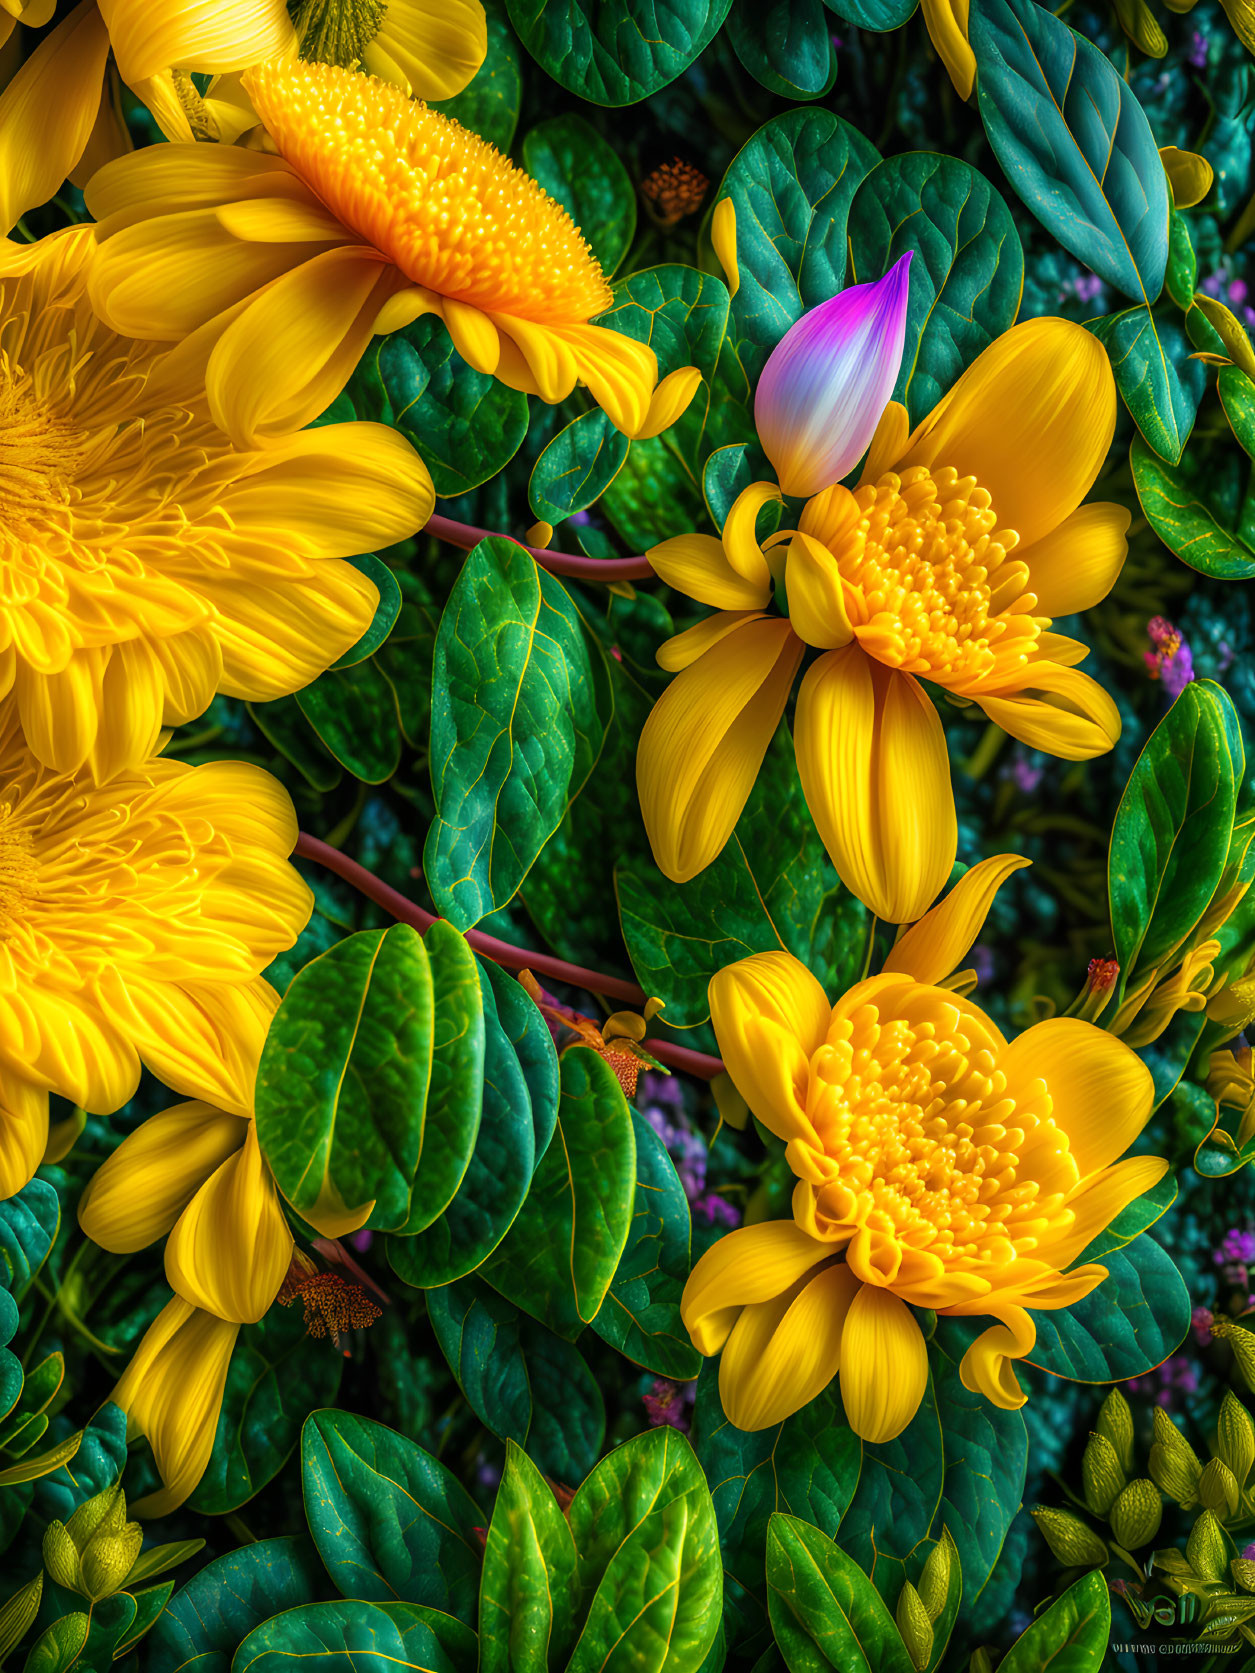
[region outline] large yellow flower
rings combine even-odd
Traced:
[[[27,737],[40,761],[67,772],[87,763],[98,778],[146,759],[163,729],[200,715],[217,691],[262,702],[306,686],[363,634],[377,606],[377,589],[343,557],[404,538],[424,523],[435,500],[429,475],[414,449],[390,427],[374,424],[329,425],[280,439],[262,451],[232,449],[210,418],[195,367],[147,342],[118,336],[94,317],[84,280],[93,247],[90,229],[80,227],[28,246],[8,245],[0,257],[0,315],[5,320],[0,394],[0,698],[13,690]]]
[[[674,373],[656,390],[657,360],[649,347],[589,321],[611,305],[611,292],[599,265],[566,211],[487,142],[382,81],[330,66],[275,62],[246,72],[243,87],[262,119],[272,151],[166,144],[123,158],[102,169],[87,189],[101,247],[92,275],[92,301],[115,330],[172,341],[202,327],[215,339],[206,373],[213,417],[239,443],[305,423],[330,403],[343,386],[373,333],[395,329],[428,312],[442,318],[459,352],[475,368],[552,403],[563,400],[581,379],[619,428],[632,435],[652,435],[679,416],[700,380],[694,367]]]
[[[42,1152],[48,1113],[40,1095],[55,1091],[93,1112],[112,1112],[134,1094],[142,1063],[175,1090],[244,1115],[250,1111],[255,1064],[278,998],[260,972],[294,942],[311,911],[312,895],[287,860],[298,834],[287,792],[268,774],[245,762],[218,762],[195,767],[158,757],[97,787],[87,773],[59,774],[38,762],[23,736],[12,700],[0,707],[0,1120],[29,1129],[0,1141],[0,1163],[12,1165],[0,1195],[22,1188]],[[23,1088],[21,1104],[8,1089]]]
[[[795,522],[760,546],[754,527],[759,510],[782,490],[756,483],[735,502],[720,539],[695,534],[668,541],[648,554],[666,582],[720,612],[664,645],[657,660],[678,675],[655,707],[641,735],[636,774],[643,814],[657,863],[669,878],[685,882],[714,860],[732,833],[808,649],[820,652],[801,682],[793,731],[798,767],[810,812],[843,882],[879,916],[900,924],[920,917],[944,885],[955,860],[957,833],[944,730],[921,679],[963,703],[975,703],[1012,737],[1071,760],[1109,750],[1121,730],[1116,706],[1094,681],[1074,668],[1087,648],[1050,631],[1050,619],[1085,609],[1108,593],[1123,563],[1129,515],[1120,505],[1080,503],[1098,475],[1112,438],[1117,398],[1106,352],[1090,333],[1058,318],[1018,324],[989,347],[912,434],[900,404],[885,406],[856,490],[836,482],[866,446],[866,436],[832,463],[832,427],[791,409],[778,379],[766,415],[759,386],[758,423],[788,492],[811,495]],[[820,381],[814,349],[792,380]]]
[[[684,1321],[699,1352],[722,1355],[719,1392],[731,1422],[750,1431],[777,1423],[815,1397],[837,1375],[849,1423],[867,1441],[888,1441],[915,1415],[927,1383],[927,1349],[910,1307],[995,1320],[970,1346],[960,1366],[964,1384],[1005,1409],[1024,1404],[1011,1361],[1030,1353],[1036,1338],[1032,1311],[1065,1307],[1082,1298],[1107,1275],[1099,1264],[1067,1269],[1111,1219],[1164,1175],[1166,1162],[1143,1156],[1117,1161],[1152,1113],[1152,1076],[1128,1047],[1086,1022],[1062,1017],[1038,1024],[1010,1042],[974,1003],[940,984],[971,945],[999,881],[1021,861],[1003,856],[972,868],[939,906],[897,942],[884,973],[859,983],[832,1006],[807,968],[786,953],[755,955],[719,971],[709,986],[713,1023],[731,1078],[759,1120],[784,1142],[795,1183],[792,1221],[750,1225],[725,1236],[698,1261],[681,1300]]]

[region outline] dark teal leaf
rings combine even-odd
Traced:
[[[1172,465],[1179,461],[1191,431],[1207,382],[1207,367],[1190,357],[1191,348],[1180,321],[1171,315],[1158,316],[1143,305],[1097,321],[1091,327],[1108,350],[1119,391],[1149,448]]]
[[[322,743],[313,727],[305,717],[296,698],[292,696],[261,703],[247,705],[248,713],[266,739],[301,775],[312,788],[323,794],[335,789],[343,779],[343,769],[332,753]]]
[[[56,1189],[45,1180],[31,1179],[17,1195],[0,1202],[0,1283],[19,1300],[43,1264],[55,1240],[60,1222],[60,1202]]]
[[[1196,460],[1189,451],[1175,467],[1151,452],[1140,436],[1133,437],[1130,460],[1137,495],[1151,528],[1178,558],[1197,572],[1219,580],[1244,580],[1255,577],[1255,473],[1247,456],[1233,451],[1226,457]]]
[[[829,90],[836,76],[837,58],[832,42],[833,29],[824,12],[823,0],[735,0],[727,25],[728,36],[742,64],[765,88],[793,102],[817,98]]]
[[[841,1546],[872,1579],[882,1597],[896,1599],[910,1559],[928,1537],[942,1499],[944,1458],[936,1389],[932,1377],[916,1417],[896,1439],[882,1444],[862,1443],[862,1465],[858,1487],[840,1528]]]
[[[103,1406],[83,1429],[80,1443],[70,1463],[40,1478],[35,1484],[34,1506],[43,1521],[65,1520],[88,1499],[116,1484],[122,1475],[127,1456],[127,1423],[125,1413],[111,1401]]]
[[[1189,1293],[1173,1261],[1148,1233],[1102,1257],[1109,1276],[1085,1298],[1065,1309],[1033,1312],[1038,1337],[1029,1362],[1056,1375],[1088,1383],[1119,1381],[1143,1375],[1163,1362],[1181,1344],[1190,1326],[1192,1304]]]
[[[900,27],[907,22],[916,11],[918,0],[824,0],[829,8],[837,15],[856,27],[878,32],[886,32]]]
[[[476,1636],[468,1626],[438,1611],[403,1602],[376,1603],[353,1600],[308,1605],[276,1616],[255,1629],[240,1647],[232,1673],[344,1673],[348,1667],[357,1673],[466,1673],[476,1660]]]
[[[369,659],[348,667],[330,669],[295,695],[297,706],[329,753],[362,783],[381,784],[391,777],[400,763],[401,737],[396,691],[377,660]]]
[[[555,1129],[560,1095],[559,1063],[552,1033],[536,1005],[513,974],[491,961],[482,960],[479,968],[487,977],[496,1002],[498,1020],[518,1059],[530,1098],[535,1144],[535,1159],[538,1164],[549,1146]]]
[[[315,1601],[326,1586],[325,1571],[307,1534],[258,1541],[220,1557],[195,1574],[173,1597],[153,1629],[145,1652],[154,1666],[173,1673],[228,1673],[234,1652],[250,1631],[268,1617]]]
[[[519,45],[499,0],[489,0],[486,6],[488,37],[486,59],[467,87],[449,100],[427,102],[434,108],[482,136],[504,154],[509,152],[517,123],[522,90],[522,76]]]
[[[1048,1667],[1051,1673],[1094,1673],[1102,1665],[1109,1643],[1111,1624],[1110,1597],[1106,1581],[1100,1573],[1090,1573],[1077,1580],[1026,1629],[999,1664],[999,1673],[1039,1673]]]
[[[776,1640],[791,1673],[912,1673],[915,1669],[885,1603],[857,1563],[816,1528],[783,1513],[773,1514],[768,1527],[766,1563],[770,1619]]]
[[[379,601],[372,622],[358,642],[331,665],[334,670],[353,666],[371,656],[384,642],[393,628],[401,608],[401,592],[395,576],[389,567],[373,554],[367,554],[349,560],[354,568],[367,576],[375,585],[379,593]]]
[[[510,17],[521,39],[543,69],[569,91],[597,106],[623,106],[646,98],[678,77],[712,40],[728,11],[730,0],[507,0]]]
[[[631,245],[636,223],[636,198],[631,179],[616,150],[589,123],[575,113],[553,117],[530,130],[523,140],[522,154],[524,167],[556,201],[564,205],[607,276],[611,275]]]
[[[534,515],[554,525],[595,502],[615,478],[628,455],[630,441],[598,407],[574,419],[550,441],[533,467],[528,490],[530,507]]]

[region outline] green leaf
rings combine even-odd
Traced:
[[[831,11],[856,27],[878,32],[885,32],[901,27],[914,15],[919,0],[824,0]]]
[[[436,644],[431,751],[433,784],[437,813],[424,849],[427,880],[439,911],[464,930],[509,901],[594,767],[604,742],[608,687],[602,653],[589,637],[565,589],[514,542],[493,537],[478,544],[464,566],[442,616]]]
[[[403,1602],[425,1605],[473,1623],[479,1582],[480,1548],[474,1530],[482,1524],[482,1514],[447,1468],[410,1440],[374,1421],[338,1410],[314,1411],[303,1427],[301,1442],[302,1483],[309,1530],[330,1576],[344,1597],[380,1603]]]
[[[310,786],[321,794],[334,790],[343,779],[343,768],[321,741],[302,711],[294,695],[264,703],[247,704],[248,713],[268,742],[293,765]]]
[[[857,1489],[840,1529],[842,1547],[871,1577],[881,1596],[895,1599],[912,1557],[930,1534],[944,1491],[944,1462],[937,1392],[932,1376],[916,1417],[896,1439],[882,1444],[862,1443],[862,1465]]]
[[[564,114],[540,123],[524,137],[522,149],[523,165],[551,197],[565,207],[607,276],[613,273],[631,245],[636,223],[636,201],[632,181],[616,150],[586,121],[576,114]]]
[[[517,123],[522,91],[522,74],[517,40],[498,0],[488,0],[485,9],[487,16],[487,52],[484,62],[467,87],[450,99],[428,102],[432,108],[454,119],[486,139],[504,154],[509,152]]]
[[[1127,992],[1135,972],[1148,973],[1181,948],[1211,902],[1226,866],[1244,760],[1241,727],[1227,693],[1212,682],[1195,680],[1186,686],[1150,737],[1134,767],[1114,820],[1109,857],[1109,888],[1115,951],[1121,967],[1122,989]]]
[[[36,1482],[34,1501],[37,1513],[46,1522],[56,1519],[65,1522],[80,1505],[120,1480],[127,1457],[127,1418],[122,1409],[109,1400],[84,1427],[71,1466],[65,1465]]]
[[[1110,1594],[1101,1573],[1090,1573],[1077,1580],[1026,1629],[999,1664],[999,1673],[1037,1673],[1048,1667],[1051,1673],[1092,1673],[1102,1662],[1109,1643],[1111,1624]]]
[[[533,1120],[535,1159],[538,1164],[551,1142],[556,1126],[560,1095],[559,1062],[552,1034],[541,1012],[517,979],[502,967],[488,960],[479,962],[481,975],[486,976],[496,1002],[498,1020],[518,1060],[527,1088]]]
[[[1172,301],[1184,311],[1191,306],[1197,279],[1197,263],[1186,216],[1173,208],[1170,213],[1168,262],[1165,277],[1165,286]]]
[[[428,1129],[424,1119],[430,1075],[435,1011],[432,973],[423,941],[414,928],[399,924],[386,931],[367,931],[348,937],[308,964],[294,979],[273,1022],[262,1056],[255,1092],[258,1141],[281,1191],[297,1212],[316,1222],[321,1211],[352,1212],[373,1201],[368,1224],[386,1230],[406,1224]]]
[[[240,1647],[232,1667],[240,1673],[342,1673],[350,1666],[354,1673],[463,1673],[476,1662],[476,1638],[472,1630],[438,1611],[403,1602],[380,1603],[357,1601],[312,1604],[276,1616],[255,1629]]]
[[[826,109],[792,111],[770,121],[747,142],[730,165],[717,198],[731,198],[735,207],[740,285],[732,301],[728,374],[733,395],[747,400],[772,349],[803,312],[839,292],[845,281],[847,218],[855,191],[880,158],[874,146],[859,132]]]
[[[697,1376],[703,1360],[693,1347],[680,1317],[680,1298],[690,1271],[691,1220],[687,1197],[664,1143],[650,1123],[632,1108],[636,1153],[636,1183],[633,1214],[625,1249],[604,1302],[593,1322],[593,1329],[604,1340],[639,1365],[661,1377],[684,1381]]]
[[[232,1357],[211,1460],[204,1476],[189,1502],[191,1509],[211,1515],[224,1515],[240,1508],[276,1476],[298,1443],[302,1423],[310,1409],[334,1401],[344,1363],[343,1355],[329,1342],[308,1338],[301,1310],[274,1307],[259,1323],[242,1327]]]
[[[60,1200],[56,1190],[46,1180],[31,1179],[20,1192],[0,1202],[0,1283],[19,1300],[42,1266],[56,1238],[60,1222]]]
[[[959,158],[917,151],[877,163],[860,186],[850,209],[851,283],[880,279],[905,253],[912,252],[904,357],[893,397],[907,406],[912,426],[928,414],[973,360],[1016,320],[1023,287],[1024,263],[1020,241],[1007,204],[981,174]]]
[[[580,1598],[576,1570],[576,1552],[570,1529],[552,1491],[525,1453],[508,1441],[505,1467],[485,1545],[479,1604],[480,1673],[547,1673],[548,1667],[561,1667],[573,1641]]]
[[[577,1551],[579,1582],[588,1608],[587,1619],[566,1669],[569,1673],[685,1673],[700,1666],[719,1629],[723,1589],[716,1520],[706,1479],[686,1438],[664,1426],[642,1434],[620,1446],[597,1465],[572,1499],[567,1518]]]
[[[188,1581],[171,1600],[151,1633],[146,1651],[152,1665],[177,1673],[229,1673],[231,1659],[238,1646],[252,1629],[271,1616],[313,1602],[325,1586],[325,1573],[313,1544],[305,1534],[257,1541],[210,1562]]]
[[[1108,350],[1117,386],[1147,445],[1163,459],[1174,465],[1180,460],[1208,381],[1204,364],[1190,358],[1190,346],[1180,321],[1172,316],[1159,317],[1143,305],[1092,323],[1091,328]]]
[[[634,441],[623,466],[605,491],[600,505],[625,544],[634,551],[644,551],[661,542],[700,527],[704,504],[693,467],[675,451],[672,434]]]
[[[549,442],[535,464],[528,484],[529,504],[534,515],[554,525],[597,501],[614,480],[628,456],[630,441],[598,407],[578,416]]]
[[[862,1446],[847,1424],[834,1386],[780,1424],[757,1432],[743,1432],[728,1421],[719,1402],[717,1366],[708,1361],[699,1379],[694,1428],[697,1452],[711,1487],[727,1571],[748,1591],[763,1597],[767,1525],[774,1512],[785,1511],[835,1535],[858,1484]]]
[[[1187,452],[1177,465],[1168,464],[1149,449],[1139,435],[1133,438],[1130,454],[1134,485],[1146,518],[1157,535],[1182,562],[1202,574],[1220,580],[1245,580],[1255,576],[1255,477],[1248,459],[1232,450],[1218,457],[1212,451],[1204,462]]]
[[[1056,1375],[1087,1383],[1112,1382],[1143,1375],[1163,1362],[1183,1342],[1191,1321],[1191,1299],[1175,1263],[1148,1233],[1102,1257],[1109,1276],[1086,1297],[1067,1308],[1033,1313],[1038,1336],[1028,1362]]]
[[[1104,1230],[1082,1252],[1075,1264],[1086,1264],[1103,1261],[1108,1253],[1129,1243],[1156,1224],[1173,1204],[1178,1196],[1178,1181],[1170,1170],[1152,1189],[1128,1204]],[[1206,1100],[1214,1109],[1211,1099]]]
[[[831,88],[837,72],[837,56],[832,44],[832,30],[824,14],[823,0],[737,0],[728,16],[727,34],[742,65],[768,90],[792,101],[819,98]]]
[[[769,1523],[766,1554],[769,1612],[775,1639],[792,1673],[909,1673],[915,1670],[887,1607],[857,1563],[816,1528],[783,1513],[775,1513]]]
[[[74,1665],[87,1642],[90,1626],[90,1617],[82,1611],[74,1611],[55,1620],[41,1635],[28,1654],[24,1666],[24,1673],[66,1673]]]
[[[573,1339],[602,1307],[624,1250],[633,1215],[636,1157],[632,1118],[621,1087],[605,1061],[588,1047],[574,1047],[560,1059],[562,1094],[555,1137],[535,1174],[530,1194],[508,1237],[481,1273],[504,1296],[558,1333]]]
[[[295,695],[297,706],[329,753],[355,777],[367,784],[382,784],[396,772],[401,757],[401,736],[396,691],[378,662],[372,659],[344,668],[330,669]]]
[[[367,576],[375,585],[379,593],[379,601],[372,622],[358,642],[331,665],[332,669],[351,667],[371,656],[386,640],[396,622],[401,606],[401,591],[395,576],[390,568],[372,553],[349,559],[354,568]]]
[[[507,0],[510,17],[524,45],[547,73],[569,91],[593,104],[616,107],[639,102],[674,80],[698,57],[720,29],[731,0]]]
[[[1140,303],[1153,304],[1162,290],[1168,253],[1169,192],[1147,116],[1128,85],[1102,51],[1033,0],[972,0],[968,33],[978,66],[977,85],[980,111],[995,157],[1023,202],[1061,245],[1108,283]]]
[[[601,1392],[579,1349],[516,1309],[509,1301],[474,1276],[426,1293],[428,1315],[441,1348],[472,1410],[495,1435],[522,1446],[551,1479],[571,1483],[582,1480],[599,1457],[605,1437],[605,1411]]]
[[[94,1604],[91,1609],[88,1638],[73,1664],[77,1673],[104,1673],[111,1665],[122,1641],[132,1634],[138,1611],[137,1599],[122,1590]]]
[[[171,1580],[139,1592],[131,1591],[131,1596],[136,1606],[135,1617],[119,1639],[114,1659],[119,1658],[142,1638],[149,1634],[162,1614],[173,1592],[175,1582]]]
[[[1224,412],[1236,439],[1247,455],[1255,458],[1255,384],[1238,366],[1225,366],[1220,368],[1218,376],[1218,390]]]

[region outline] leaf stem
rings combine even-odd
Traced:
[[[473,929],[465,932],[465,939],[476,952],[507,969],[523,970],[640,1007],[648,997],[636,984],[582,967],[543,953],[515,946]],[[301,831],[294,854],[335,873],[398,920],[424,933],[438,917],[417,905],[353,859],[319,839]],[[661,1062],[709,1081],[724,1072],[722,1060],[664,1040],[649,1039],[648,1050]]]
[[[444,543],[469,550],[486,538],[507,538],[524,547],[540,567],[553,574],[608,584],[615,581],[652,579],[655,573],[646,556],[621,559],[599,559],[531,547],[509,535],[501,535],[439,515],[431,515],[424,531]]]

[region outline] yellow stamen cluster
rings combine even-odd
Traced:
[[[1007,559],[1019,538],[1012,530],[998,530],[989,495],[972,477],[960,478],[952,467],[930,470],[916,466],[854,490],[850,526],[830,541],[844,579],[854,591],[850,613],[863,648],[883,663],[961,689],[990,676],[1026,666],[1039,630],[1024,563]]]
[[[598,263],[565,209],[489,143],[387,83],[326,64],[275,63],[252,68],[244,77],[245,88],[280,154],[340,221],[419,286],[486,311],[544,324],[583,323],[611,306],[611,292]]]
[[[882,1014],[872,1002],[834,1023],[828,1042],[813,1057],[808,1113],[821,1142],[818,1155],[804,1143],[797,1170],[812,1186],[818,1224],[836,1237],[862,1229],[872,1234],[871,1260],[887,1282],[896,1277],[906,1250],[928,1252],[947,1268],[985,1273],[1027,1253],[1062,1222],[1064,1193],[1078,1178],[1066,1137],[1054,1123],[1045,1089],[1033,1105],[1016,1105],[980,1026],[933,989],[929,1000],[904,1015]]]

